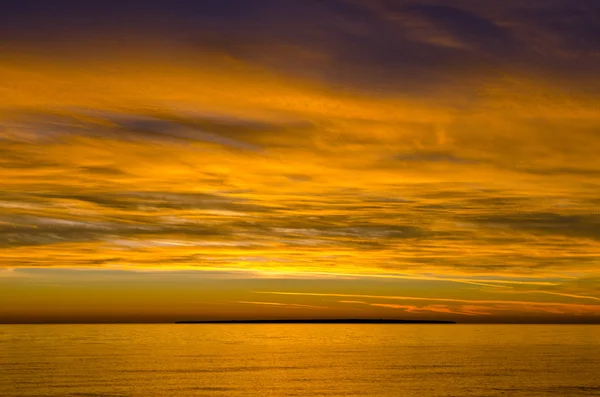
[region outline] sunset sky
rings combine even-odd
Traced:
[[[302,0],[40,1],[22,0],[0,5],[0,322],[86,322],[282,318],[382,318],[454,320],[460,322],[600,322],[600,4],[597,0],[409,1],[379,0]]]

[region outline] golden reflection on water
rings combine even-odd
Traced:
[[[292,396],[547,396],[600,395],[600,326],[590,325],[250,325],[0,325],[0,396]]]

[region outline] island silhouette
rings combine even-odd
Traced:
[[[199,321],[195,320],[187,320],[174,322],[177,324],[457,324],[453,321],[429,320],[409,320],[387,319],[262,319],[258,320],[203,320]]]

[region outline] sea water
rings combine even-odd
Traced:
[[[203,325],[164,324],[160,325],[0,325],[0,396],[229,396],[421,396],[600,396],[600,325],[246,325]]]

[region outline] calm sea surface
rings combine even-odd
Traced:
[[[541,325],[183,325],[0,325],[0,396],[299,396],[600,396],[600,326]]]

